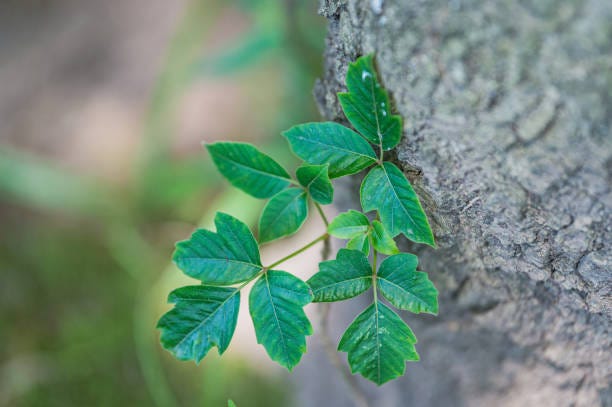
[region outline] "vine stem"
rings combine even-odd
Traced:
[[[319,203],[315,202],[315,206],[323,221],[326,227],[326,229],[329,224],[329,222]]]
[[[355,378],[343,363],[333,343],[332,338],[329,332],[329,318],[331,307],[331,303],[319,303],[317,308],[320,317],[319,322],[321,343],[328,358],[334,367],[340,374],[343,380],[349,389],[349,393],[356,407],[370,407],[368,400],[361,388],[359,387]],[[324,261],[329,259],[331,252],[331,247],[330,236],[327,234],[322,251],[322,260]],[[315,203],[317,209],[325,225],[328,226],[329,223],[319,204]]]
[[[310,248],[319,242],[328,238],[330,236],[326,233],[317,238],[306,245],[284,257],[275,262],[270,265],[265,267],[266,270],[269,270],[286,261],[294,257]]]

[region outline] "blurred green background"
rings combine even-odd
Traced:
[[[214,170],[200,143],[221,139],[253,141],[291,169],[295,164],[278,132],[294,124],[318,118],[310,90],[321,69],[325,21],[316,14],[316,2],[293,0],[278,1],[152,0],[11,0],[0,3],[0,276],[0,406],[223,406],[230,397],[240,406],[292,406],[288,376],[238,340],[221,360],[214,349],[200,365],[177,361],[159,345],[155,322],[168,307],[165,301],[169,290],[188,281],[169,262],[175,241],[185,239],[196,225],[209,225],[215,211],[221,208],[253,224],[262,205],[229,188]]]

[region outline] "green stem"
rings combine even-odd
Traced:
[[[373,254],[372,275],[372,285],[373,291],[374,303],[377,304],[377,252],[374,248],[373,250]],[[373,240],[371,236],[369,237],[370,241],[370,245],[373,249]]]
[[[319,242],[328,238],[328,234],[325,233],[306,245],[284,257],[268,266],[263,269],[269,270],[286,261],[296,256],[310,248]]]
[[[329,222],[319,203],[315,202],[314,201],[315,206],[323,221],[326,227],[329,225]]]

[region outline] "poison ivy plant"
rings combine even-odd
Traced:
[[[178,268],[202,284],[175,289],[168,298],[175,306],[160,319],[161,344],[179,359],[200,362],[214,345],[220,354],[228,348],[235,329],[242,290],[252,281],[248,304],[257,339],[273,360],[292,371],[306,351],[306,337],[312,334],[312,327],[303,309],[311,302],[336,302],[371,292],[374,301],[346,328],[337,349],[347,353],[351,370],[380,385],[404,374],[406,361],[419,361],[414,333],[391,307],[415,313],[438,314],[438,292],[425,272],[417,271],[418,260],[415,255],[400,252],[394,238],[400,234],[412,241],[435,247],[434,237],[426,215],[412,186],[399,168],[385,159],[384,152],[398,146],[402,133],[401,116],[392,113],[388,93],[382,86],[374,68],[373,55],[367,55],[350,64],[346,78],[347,92],[337,94],[347,118],[355,130],[333,122],[301,124],[283,132],[294,153],[304,161],[292,176],[276,161],[249,143],[217,142],[206,146],[218,170],[231,184],[256,198],[268,200],[260,216],[257,239],[242,221],[221,212],[215,216],[216,231],[197,229],[188,240],[177,243],[173,259]],[[259,246],[295,234],[307,220],[311,207],[316,208],[327,228],[323,234],[303,247],[268,265],[262,265]],[[334,260],[321,261],[318,272],[305,282],[278,267],[282,263],[332,236],[346,240],[346,248],[340,249]],[[362,211],[352,210],[340,214],[329,223],[320,205],[331,204],[334,196],[333,179],[367,170],[360,189]],[[378,265],[380,255],[388,256]]]

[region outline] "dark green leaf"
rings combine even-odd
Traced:
[[[348,93],[338,93],[338,97],[346,116],[353,126],[372,143],[379,145],[385,150],[393,149],[399,142],[402,135],[402,121],[400,115],[391,115],[391,108],[387,92],[380,84],[373,63],[373,55],[368,55],[359,58],[349,66],[346,78]]]
[[[372,285],[372,267],[366,257],[361,251],[342,249],[337,254],[336,260],[325,261],[319,264],[320,271],[307,281],[311,288],[314,296],[314,302],[330,302],[343,300],[357,296],[367,290]]]
[[[352,250],[358,250],[368,256],[370,252],[369,233],[365,233],[356,236],[348,241],[345,248]]]
[[[298,363],[306,349],[306,342],[305,337],[312,334],[312,327],[303,310],[304,306],[311,302],[312,298],[309,287],[301,280],[286,272],[270,270],[261,277],[252,288],[249,299],[250,312],[254,325],[258,343],[263,345],[271,359],[290,370]]]
[[[337,123],[331,122],[308,123],[295,126],[283,133],[290,143],[292,149],[298,157],[311,164],[329,164],[329,177],[334,178],[359,172],[375,163],[377,158],[371,146],[355,132]]]
[[[412,187],[401,171],[393,164],[385,161],[382,166],[378,166],[372,169],[363,181],[360,192],[363,211],[378,210],[382,223],[392,236],[402,233],[409,239],[416,242],[435,246],[433,235],[426,216],[422,208],[418,198]]]
[[[338,351],[348,352],[348,360],[352,373],[360,373],[366,378],[380,385],[388,381],[403,375],[405,371],[405,361],[418,361],[419,357],[414,345],[417,341],[412,331],[396,313],[379,301],[371,305],[354,320],[343,335],[338,346]]]
[[[362,213],[354,210],[350,210],[340,214],[334,218],[328,227],[328,233],[333,236],[344,239],[351,239],[363,234],[367,233],[370,223],[369,219]]]
[[[309,192],[313,200],[321,204],[330,204],[333,200],[333,187],[328,174],[328,165],[303,165],[297,169],[296,174],[297,178],[301,185],[305,187]]]
[[[267,155],[261,152],[251,144],[232,142],[219,142],[211,144],[207,144],[206,147],[211,155],[216,166],[223,176],[229,180],[232,185],[257,198],[268,198],[286,188],[290,183],[290,176],[277,162]]]
[[[222,213],[217,213],[215,220],[217,233],[202,229],[196,230],[189,240],[178,242],[172,259],[180,269],[186,274],[210,285],[229,285],[248,280],[262,270],[261,262],[257,243],[246,225],[232,216]]]
[[[168,301],[175,304],[174,308],[165,314],[159,321],[157,326],[161,331],[161,342],[163,346],[181,360],[194,360],[198,362],[206,355],[212,346],[217,346],[220,355],[224,352],[229,345],[235,329],[239,308],[240,292],[233,288],[201,286],[188,286],[177,289],[170,293]]]
[[[381,264],[377,273],[378,281],[378,285],[382,293],[387,300],[397,308],[410,311],[414,313],[419,313],[423,312],[437,315],[438,311],[438,292],[433,284],[428,278],[427,273],[416,271],[418,259],[414,254],[402,253],[386,258]]]
[[[308,214],[308,203],[306,191],[296,188],[292,188],[281,192],[271,198],[264,208],[259,223],[259,239],[260,243],[266,243],[282,237],[291,235],[298,231],[306,219]]]
[[[372,242],[375,250],[383,254],[390,255],[399,253],[399,250],[393,238],[386,229],[382,223],[375,219],[372,223]]]

